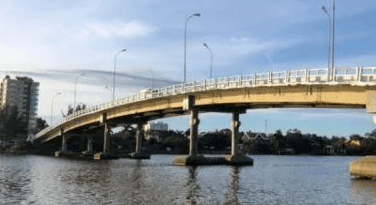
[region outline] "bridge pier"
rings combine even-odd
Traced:
[[[110,125],[108,123],[104,123],[104,137],[103,144],[104,142],[103,147],[103,154],[108,154],[110,151],[110,143],[111,145],[110,140],[109,133],[111,129]]]
[[[198,155],[198,126],[200,122],[199,118],[198,117],[198,111],[196,108],[192,108],[191,112],[190,121],[190,141],[189,152],[189,156],[190,156],[194,157]]]
[[[71,136],[67,133],[64,133],[62,130],[61,133],[62,141],[61,150],[56,151],[55,153],[55,157],[60,157],[65,156],[69,157],[75,154],[74,153],[74,152],[68,150],[68,140]]]
[[[208,162],[208,159],[203,156],[198,154],[198,126],[200,122],[199,118],[198,117],[198,112],[197,108],[193,107],[190,110],[191,115],[189,125],[190,123],[190,135],[189,150],[189,154],[188,156],[176,157],[174,158],[172,163],[176,165],[208,165],[212,163],[213,161]]]
[[[142,151],[142,141],[144,137],[144,125],[147,123],[143,122],[137,124],[136,133],[136,147],[135,152],[130,154],[130,158],[135,159],[150,159],[150,154],[144,153]]]
[[[94,154],[94,158],[95,160],[112,159],[116,159],[119,157],[111,153],[110,149],[111,141],[109,133],[111,130],[111,126],[107,122],[103,122],[104,127],[103,144],[103,151],[98,153]]]
[[[239,112],[232,113],[231,131],[232,129],[231,144],[231,155],[225,156],[224,158],[227,162],[228,164],[235,165],[253,165],[253,159],[244,155],[240,152],[239,147],[239,128],[241,124],[240,120],[239,119]]]
[[[238,137],[239,133],[239,128],[241,124],[241,122],[239,120],[239,113],[233,113],[232,116],[231,128],[232,132],[231,141],[231,156],[235,156],[239,154],[238,145],[238,141],[239,141]]]
[[[86,137],[87,139],[87,149],[82,153],[85,155],[92,155],[94,154],[93,149],[93,136],[88,136]]]
[[[62,143],[61,152],[67,152],[68,150],[67,149],[67,145],[68,137],[66,133],[63,133],[62,138]]]

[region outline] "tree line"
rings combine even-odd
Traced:
[[[303,133],[297,129],[290,129],[285,134],[280,130],[270,134],[251,132],[253,131],[240,132],[239,137],[239,144],[242,151],[246,154],[295,154],[324,155],[371,155],[376,154],[376,129],[362,136],[358,134],[352,134],[349,138],[344,137],[334,136],[330,137],[307,133]],[[189,151],[189,130],[185,131],[178,131],[171,130],[167,131],[148,131],[144,133],[143,146],[144,151],[152,153],[165,153],[167,152],[179,154],[187,154]],[[200,133],[198,141],[198,149],[200,153],[226,153],[230,151],[231,143],[231,129],[223,129],[214,132]],[[121,149],[133,150],[135,145],[135,130],[129,128],[122,132],[115,134],[113,143],[117,146],[120,145]]]

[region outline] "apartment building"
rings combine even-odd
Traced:
[[[0,92],[0,109],[6,109],[3,113],[9,113],[9,109],[13,106],[16,106],[18,111],[19,117],[21,117],[27,125],[27,129],[28,137],[34,133],[36,127],[37,119],[36,120],[37,114],[38,103],[39,83],[34,81],[30,78],[26,77],[16,77],[14,80],[7,76],[1,79]]]

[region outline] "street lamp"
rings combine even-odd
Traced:
[[[212,51],[205,42],[203,45],[210,51],[211,55],[211,60],[210,75],[210,79],[212,79],[212,75],[213,63],[213,55]]]
[[[115,100],[115,80],[116,64],[116,59],[119,54],[126,51],[126,49],[122,49],[124,50],[121,50],[115,55],[114,60],[114,65],[113,80],[113,104]]]
[[[331,61],[330,63],[331,59],[331,41],[332,29],[331,31],[332,27],[332,22],[331,24],[332,20],[331,17],[325,6],[322,6],[322,9],[327,16],[329,24],[329,28],[328,43],[329,41],[328,46],[328,69],[330,69],[331,65],[330,67]]]
[[[330,18],[330,16],[328,12],[324,6],[322,6],[323,11],[326,13],[329,19],[329,23],[331,20],[332,22],[330,26],[331,26],[331,38],[332,42],[331,53],[331,62],[332,76],[332,80],[334,80],[334,55],[335,43],[334,37],[335,39],[335,0],[333,0],[332,12],[332,18]],[[329,43],[330,45],[330,42]]]
[[[53,113],[54,98],[56,97],[56,96],[61,94],[61,92],[59,92],[55,94],[52,99],[51,110],[51,118],[50,123],[52,126],[52,121],[53,117],[52,119]]]
[[[82,73],[76,77],[75,82],[74,98],[73,109],[76,110],[76,103],[77,89],[76,90],[78,80],[79,78],[80,77],[85,75],[85,73]]]
[[[194,16],[200,17],[200,13],[196,13],[191,15],[186,19],[185,24],[184,40],[184,84],[186,81],[186,33],[187,23],[190,18]]]

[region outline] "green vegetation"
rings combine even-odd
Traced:
[[[289,129],[284,136],[281,130],[278,130],[274,133],[267,135],[265,133],[241,132],[239,142],[244,153],[255,154],[297,154],[320,155],[369,155],[376,154],[376,130],[368,133],[363,137],[357,134],[353,134],[349,138],[333,136],[329,138],[325,136],[318,136],[315,134],[305,134],[297,129]],[[142,147],[144,151],[152,154],[157,153],[188,154],[189,150],[189,129],[185,132],[181,131],[171,131],[149,131],[145,133]],[[229,152],[231,145],[231,130],[227,129],[223,129],[215,132],[201,133],[198,142],[198,148],[200,153],[224,153]],[[128,149],[131,153],[135,148],[135,130],[129,129],[124,134],[118,133],[114,135],[114,142],[115,146],[121,145],[121,149]]]
[[[1,147],[3,150],[9,148],[10,145],[11,147],[11,141],[15,139],[18,139],[26,141],[26,133],[27,135],[26,125],[27,125],[24,119],[23,119],[19,116],[17,107],[15,106],[10,106],[12,107],[7,107],[1,110],[0,113],[0,131]]]
[[[17,106],[10,106],[5,108],[0,111],[0,151],[12,150],[14,151],[25,150],[31,148],[30,143],[27,142],[27,122],[18,111]],[[36,132],[41,130],[48,126],[45,120],[41,118],[37,118],[37,123]]]

